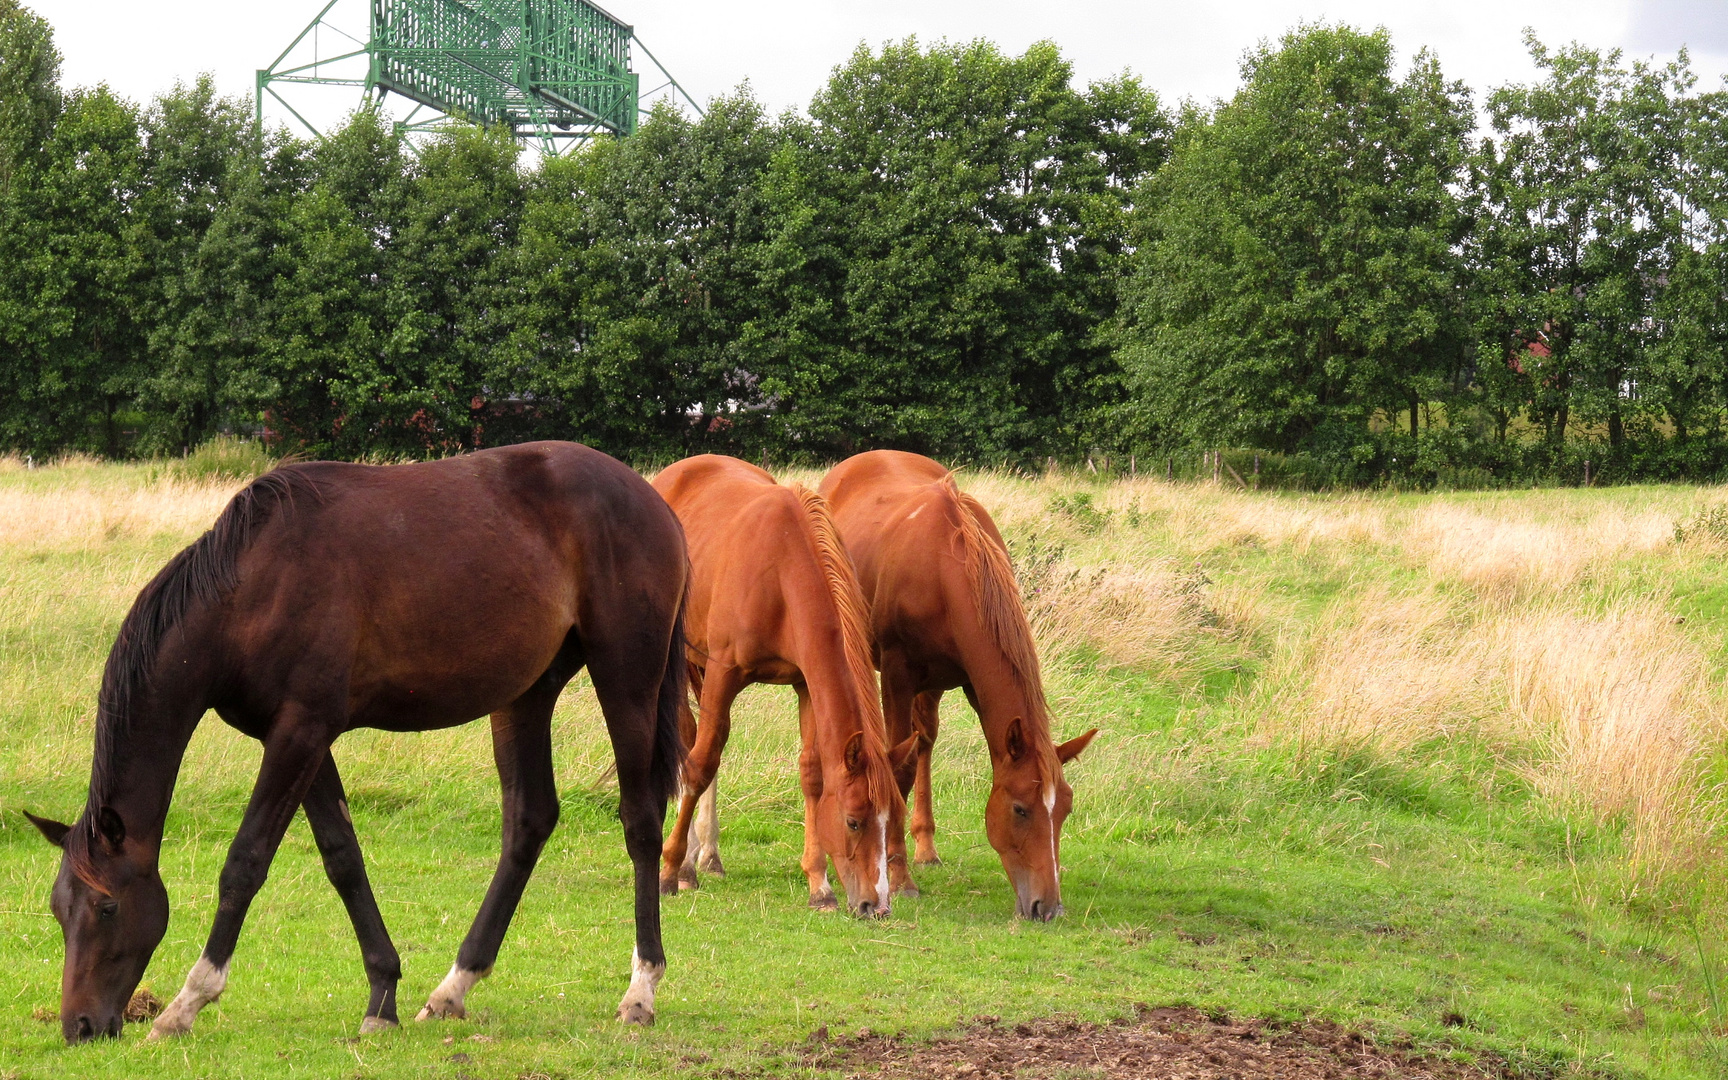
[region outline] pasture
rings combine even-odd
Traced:
[[[119,1041],[64,1048],[55,1021],[62,941],[45,901],[59,858],[17,811],[71,818],[84,797],[99,671],[125,606],[159,566],[212,521],[239,481],[156,466],[71,461],[40,470],[0,463],[0,964],[0,1076],[570,1077],[613,1074],[834,1075],[812,1034],[897,1033],[922,1041],[987,1014],[1011,1025],[1059,1015],[1096,1022],[1179,1003],[1234,1017],[1330,1021],[1516,1075],[1683,1078],[1728,1072],[1728,890],[1723,886],[1728,499],[1720,490],[1680,486],[1425,495],[1284,495],[1144,479],[962,474],[1008,537],[1041,647],[1058,740],[1099,726],[1098,740],[1067,772],[1076,800],[1063,839],[1065,917],[1046,926],[1012,920],[1012,894],[979,825],[988,773],[977,725],[957,694],[948,695],[934,772],[940,866],[915,870],[924,895],[869,923],[805,908],[795,700],[788,688],[754,687],[741,696],[719,785],[726,876],[663,902],[668,969],[653,1030],[622,1030],[613,1020],[631,942],[629,875],[599,712],[581,678],[564,695],[554,724],[562,816],[491,975],[468,996],[469,1017],[354,1038],[367,996],[358,949],[302,819],[293,825],[243,931],[227,992],[187,1039],[147,1045],[137,1024]],[[371,878],[404,962],[400,1009],[409,1018],[447,969],[491,877],[499,846],[497,785],[484,723],[433,735],[350,734],[336,746]],[[209,717],[184,763],[162,858],[174,916],[144,983],[164,999],[176,990],[209,931],[218,869],[258,766],[258,747]]]

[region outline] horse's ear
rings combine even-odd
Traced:
[[[71,829],[70,825],[34,815],[27,811],[23,811],[24,815],[41,833],[54,846],[63,848],[65,838]]]
[[[126,835],[125,825],[119,814],[110,806],[102,806],[96,817],[97,831],[111,851],[118,852],[124,842]]]
[[[1005,747],[1010,760],[1019,761],[1024,757],[1027,751],[1027,746],[1024,734],[1022,717],[1015,717],[1010,722],[1005,733]]]
[[[1094,728],[1082,735],[1056,746],[1056,752],[1059,762],[1064,765],[1076,758],[1089,744],[1098,733],[1098,729]]]
[[[922,733],[915,732],[890,752],[890,762],[895,779],[903,797],[910,791],[915,779],[919,752],[925,739]]]
[[[844,762],[848,773],[855,776],[860,774],[864,771],[863,736],[862,730],[854,733],[846,745],[844,751]]]

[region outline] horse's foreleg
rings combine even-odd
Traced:
[[[902,665],[898,661],[898,654],[889,652],[884,654],[881,680],[886,734],[890,746],[898,745],[914,732],[914,702],[916,695]],[[889,836],[889,864],[890,886],[894,894],[915,897],[920,893],[910,874],[904,832],[897,830]],[[903,798],[912,793],[902,789]],[[914,833],[917,834],[917,824],[914,818]]]
[[[304,710],[291,707],[278,717],[266,742],[261,768],[250,800],[220,875],[217,913],[206,946],[178,994],[155,1020],[149,1037],[153,1039],[189,1032],[200,1009],[219,998],[226,986],[229,966],[249,905],[267,877],[268,868],[286,830],[316,776],[332,741],[328,729],[310,720]]]
[[[345,905],[361,946],[363,962],[370,986],[370,997],[360,1029],[362,1035],[397,1026],[396,989],[401,976],[400,958],[387,932],[367,876],[363,859],[333,755],[328,753],[302,803],[329,879]]]
[[[501,783],[503,811],[501,856],[491,884],[452,967],[417,1016],[418,1020],[447,1017],[465,1018],[465,994],[492,970],[504,937],[544,845],[556,826],[559,810],[553,767],[550,731],[551,713],[564,681],[547,677],[507,708],[491,715],[494,755]]]
[[[700,717],[695,742],[685,763],[683,775],[683,791],[676,822],[664,844],[659,888],[663,895],[675,894],[682,887],[696,887],[694,869],[690,868],[689,881],[681,882],[689,849],[691,827],[699,795],[714,782],[730,730],[730,705],[744,684],[737,668],[714,664],[704,677]]]
[[[931,760],[939,729],[939,706],[941,691],[917,694],[913,708],[913,725],[925,737],[919,747],[914,788],[914,795],[911,825],[915,844],[915,862],[920,865],[935,865],[941,862],[934,845],[934,825],[931,782]]]
[[[796,683],[799,707],[801,749],[799,763],[801,789],[805,800],[804,827],[804,842],[800,865],[807,878],[810,907],[820,911],[838,911],[838,902],[828,878],[828,857],[820,843],[816,820],[816,810],[824,789],[821,762],[818,755],[812,701],[806,683]]]
[[[695,884],[697,870],[723,877],[725,873],[718,849],[719,831],[717,815],[717,778],[699,795],[695,819],[689,838],[690,851],[684,864],[688,869],[689,880]],[[685,743],[687,748],[693,746],[698,728],[687,698],[681,707],[681,731],[686,732]],[[704,670],[694,664],[689,664],[689,684],[692,692],[700,699],[704,684]]]

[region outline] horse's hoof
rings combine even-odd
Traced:
[[[921,897],[921,890],[914,884],[908,883],[898,887],[894,891],[894,895],[900,897],[915,899]]]
[[[807,905],[814,910],[824,912],[835,912],[839,910],[837,900],[833,892],[824,894],[812,895]]]
[[[680,890],[680,884],[677,876],[665,877],[660,878],[659,887],[659,891],[661,896],[670,896],[677,895]]]
[[[932,852],[916,854],[914,862],[916,866],[938,866],[942,865],[942,860],[933,850]]]
[[[697,890],[700,886],[700,882],[693,869],[686,867],[679,874],[677,880],[678,891]]]
[[[654,1026],[655,1021],[655,1014],[652,1008],[639,1002],[628,1002],[620,1005],[618,1019],[621,1024],[648,1027]]]
[[[177,998],[156,1017],[147,1036],[147,1040],[154,1041],[187,1034],[192,1030],[197,1011],[186,1008]]]
[[[439,1005],[429,1002],[416,1016],[416,1021],[424,1021],[430,1019],[451,1019],[462,1020],[466,1019],[465,1007],[460,1004],[451,1004],[447,1003]]]
[[[720,857],[716,854],[705,856],[698,862],[698,868],[702,873],[719,877],[725,877],[725,871]]]
[[[399,1022],[378,1016],[368,1016],[363,1019],[359,1029],[359,1035],[368,1035],[399,1028]]]

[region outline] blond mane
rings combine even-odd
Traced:
[[[1060,768],[1055,761],[1048,708],[1042,685],[1040,665],[1035,642],[1020,599],[1019,586],[1006,550],[980,523],[989,515],[977,499],[959,490],[952,471],[941,481],[958,505],[961,543],[976,605],[987,633],[997,646],[1026,705],[1025,727],[1035,750],[1046,762],[1047,771]]]
[[[823,576],[840,623],[846,666],[858,698],[857,705],[861,716],[866,767],[873,798],[886,805],[898,797],[898,787],[889,768],[886,729],[878,693],[867,618],[868,607],[850,559],[841,542],[825,500],[816,492],[795,483],[786,486],[799,499]]]

